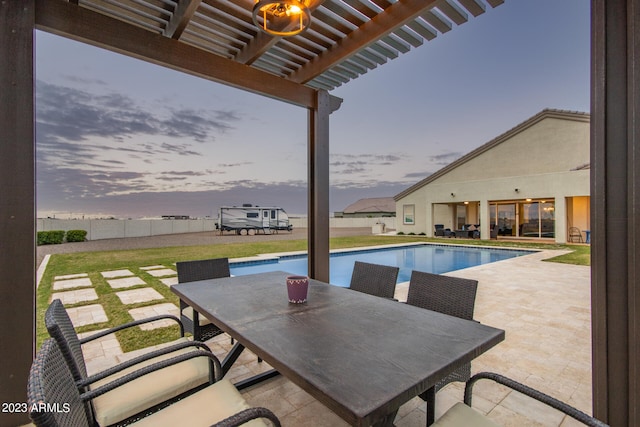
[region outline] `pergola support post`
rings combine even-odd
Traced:
[[[332,103],[331,96],[326,91],[318,90],[316,107],[308,109],[308,132],[309,136],[308,143],[308,273],[309,277],[329,283],[329,116],[332,111]]]
[[[0,59],[0,92],[2,99],[0,107],[0,234],[2,241],[0,253],[0,299],[2,306],[0,314],[0,403],[25,403],[27,379],[34,354],[35,314],[35,208],[34,79],[34,41],[35,9],[34,0],[0,1]],[[0,426],[13,426],[28,423],[27,413],[23,411],[3,411],[0,415]]]
[[[640,425],[640,253],[640,132],[640,0],[592,0],[592,75],[591,140],[592,312],[593,364],[593,397],[594,415],[614,427]]]

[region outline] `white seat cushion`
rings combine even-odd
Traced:
[[[92,401],[96,419],[101,426],[111,425],[208,382],[209,378],[210,366],[208,357],[197,357],[148,374],[121,386],[96,398]],[[193,351],[197,347],[191,347],[167,354],[133,366],[97,382],[92,384],[90,388],[94,389],[115,379],[137,370],[144,366],[188,352]],[[183,341],[183,338],[175,342]]]
[[[499,427],[498,425],[481,414],[463,403],[458,402],[436,421],[432,426],[435,427]]]
[[[193,316],[194,318],[193,312],[193,308],[189,306],[185,308],[182,312],[183,315],[193,321]],[[206,317],[199,313],[199,326],[203,326],[211,324],[211,323]]]
[[[223,379],[188,397],[131,425],[137,427],[153,427],[190,425],[190,427],[209,426],[241,411],[250,407],[234,386],[227,380]],[[261,419],[255,419],[243,425],[249,427],[265,427],[266,423]]]

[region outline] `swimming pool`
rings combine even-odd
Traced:
[[[355,260],[372,263],[396,266],[400,267],[398,278],[398,283],[409,281],[412,270],[424,271],[438,274],[534,253],[534,251],[515,250],[498,248],[485,248],[444,245],[421,244],[417,245],[400,246],[330,253],[330,282],[335,285],[345,287],[349,286]],[[230,264],[231,275],[242,275],[280,270],[300,275],[307,275],[307,254],[301,255],[284,256],[263,261],[249,261]]]

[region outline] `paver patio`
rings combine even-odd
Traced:
[[[505,329],[507,340],[473,361],[472,372],[492,371],[504,374],[571,404],[588,413],[591,407],[590,267],[542,262],[562,251],[544,251],[534,254],[448,273],[454,276],[479,280],[475,319],[485,324]],[[243,394],[250,404],[268,407],[278,415],[284,426],[339,426],[347,424],[308,394],[285,378],[281,377],[245,390]],[[554,410],[495,384],[480,381],[474,389],[474,407],[503,426],[538,426],[569,427],[580,424]],[[399,427],[425,426],[427,405],[417,397],[400,408],[394,424]],[[257,363],[255,356],[246,351],[226,377],[232,380],[239,380],[270,368],[266,363]],[[454,383],[441,390],[437,396],[436,418],[455,403],[462,400],[463,388],[462,384]],[[231,347],[229,336],[221,335],[208,342],[215,354],[223,358]],[[142,318],[157,314],[163,310],[178,315],[178,308],[172,304],[161,304],[145,308],[133,317]],[[398,284],[396,298],[406,300],[407,284]],[[90,370],[99,365],[100,356],[89,362]],[[133,352],[117,356],[118,360],[125,360],[137,353]]]

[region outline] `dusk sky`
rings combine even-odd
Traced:
[[[98,217],[139,218],[173,214],[216,217],[218,206],[247,203],[282,206],[289,214],[306,214],[307,182],[306,168],[307,110],[38,31],[36,35],[37,181],[37,217],[54,216],[58,218]],[[590,4],[589,0],[506,0],[504,4],[466,23],[332,91],[345,102],[330,118],[331,211],[340,211],[360,198],[392,196],[546,108],[589,112]]]

